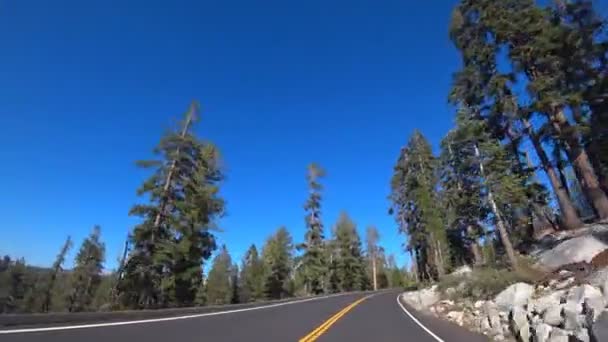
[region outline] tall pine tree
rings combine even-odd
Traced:
[[[88,310],[92,309],[91,305],[102,278],[103,264],[105,260],[105,245],[100,240],[101,227],[95,226],[89,237],[84,240],[76,257],[75,266],[71,274],[71,279],[70,283],[71,291],[67,299],[67,303],[68,311],[72,312]]]
[[[130,214],[142,217],[143,221],[135,227],[131,239],[132,248],[124,267],[124,274],[120,282],[119,290],[122,302],[125,306],[139,308],[189,305],[193,304],[202,279],[202,262],[208,259],[215,248],[215,240],[210,231],[215,228],[215,218],[223,214],[225,202],[218,196],[219,184],[223,178],[219,165],[219,153],[213,144],[199,140],[192,132],[192,126],[197,121],[198,103],[193,103],[187,113],[178,131],[169,133],[163,137],[155,152],[161,156],[160,160],[144,161],[138,162],[139,166],[156,169],[153,174],[138,191],[138,195],[147,195],[151,203],[144,205],[135,205],[131,210]]]
[[[243,302],[257,301],[263,299],[265,296],[265,279],[266,273],[264,268],[264,264],[255,245],[251,245],[247,251],[243,259],[242,264],[240,278],[241,285],[240,294],[240,301]]]
[[[328,271],[324,239],[323,225],[321,221],[321,194],[322,186],[319,182],[320,178],[324,177],[325,173],[319,166],[313,163],[308,168],[307,178],[309,189],[309,197],[304,207],[307,213],[305,220],[307,229],[305,235],[305,242],[299,246],[304,252],[302,260],[302,272],[307,293],[318,294],[325,292],[327,284],[326,278]]]
[[[225,245],[221,247],[219,254],[215,258],[209,273],[206,288],[206,299],[208,304],[213,305],[230,304],[234,295],[234,291],[232,286],[233,282],[231,278],[233,275],[233,270],[231,258]]]
[[[293,242],[291,236],[285,227],[280,227],[274,235],[268,239],[263,249],[262,258],[266,270],[265,287],[265,291],[267,298],[278,299],[294,295],[290,285],[294,265],[293,254]]]

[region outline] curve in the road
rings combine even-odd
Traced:
[[[347,306],[331,317],[322,324],[307,335],[299,340],[299,342],[313,342],[325,332],[342,317],[345,315],[356,306],[365,300],[374,295],[370,295],[357,300],[351,304]]]
[[[399,306],[409,317],[411,319],[419,326],[437,341],[440,342],[445,342],[445,341],[435,334],[423,324],[413,315],[407,310],[403,304],[402,304],[400,299],[401,295],[398,295],[396,299],[397,302]]]

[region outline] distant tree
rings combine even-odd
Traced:
[[[8,270],[11,265],[11,259],[9,255],[5,255],[0,261],[0,272],[4,272]]]
[[[405,278],[403,273],[401,269],[397,266],[394,255],[390,254],[387,261],[387,276],[390,289],[391,288],[396,288],[403,287]]]
[[[311,164],[308,168],[308,173],[307,178],[309,187],[310,195],[304,207],[307,212],[305,219],[306,225],[305,242],[298,247],[304,251],[302,262],[302,272],[307,293],[318,294],[323,293],[326,289],[326,279],[328,271],[324,239],[323,225],[321,221],[321,194],[322,186],[319,182],[319,178],[323,177],[325,173],[317,164]]]
[[[104,311],[108,311],[113,309],[112,294],[113,286],[115,283],[117,274],[115,272],[109,273],[111,274],[102,275],[99,283],[93,297],[91,305],[91,309],[95,310]]]
[[[379,234],[375,226],[369,226],[366,231],[366,246],[368,258],[370,262],[371,266],[371,275],[373,287],[374,291],[378,289],[377,278],[377,252],[378,248],[377,243],[379,238]]]
[[[100,240],[100,232],[101,230],[99,226],[95,226],[92,232],[88,238],[84,240],[76,257],[74,269],[71,274],[71,291],[67,299],[68,312],[90,310],[91,305],[102,278],[103,265],[105,258],[105,245]]]
[[[41,308],[41,312],[48,312],[51,306],[52,300],[52,296],[56,281],[60,273],[63,269],[62,266],[65,261],[66,256],[68,252],[72,245],[71,238],[68,236],[53,264],[50,275],[45,287],[43,300]]]
[[[233,264],[230,270],[230,278],[231,296],[230,303],[232,304],[236,304],[240,303],[240,296],[241,298],[240,289],[239,268],[237,264]]]
[[[247,251],[243,259],[242,264],[240,278],[241,285],[240,294],[240,302],[247,302],[259,300],[265,298],[265,281],[266,273],[264,268],[264,264],[258,253],[258,251],[255,245],[251,245]]]
[[[367,283],[366,279],[365,264],[361,247],[361,241],[356,229],[356,225],[345,212],[341,213],[335,227],[335,239],[334,237],[336,251],[335,266],[335,278],[340,292],[344,291],[363,290]]]
[[[2,281],[3,279],[2,289],[3,295],[1,296],[2,304],[1,312],[8,313],[18,312],[23,308],[23,304],[28,286],[26,276],[27,278],[27,268],[24,259],[19,259],[15,261],[10,261],[6,273],[6,278],[2,273]]]
[[[444,275],[449,267],[450,256],[446,231],[440,213],[440,206],[436,190],[438,181],[437,162],[432,153],[431,146],[420,132],[415,131],[406,147],[402,148],[391,181],[391,194],[389,198],[392,204],[389,213],[393,214],[399,226],[400,231],[408,236],[407,248],[413,251],[420,279],[436,279],[440,276]]]
[[[232,267],[232,262],[226,246],[222,246],[219,253],[215,258],[208,276],[206,291],[207,302],[211,305],[216,305],[229,304],[233,297],[233,289],[231,285]]]
[[[206,282],[204,277],[198,287],[195,299],[195,305],[199,306],[203,306],[207,304],[207,293]]]
[[[264,283],[265,285],[265,293],[267,298],[276,299],[284,298],[293,295],[293,285],[291,281],[292,270],[294,266],[293,253],[293,244],[291,236],[285,227],[280,227],[273,236],[268,239],[263,247],[262,256],[266,274]]]

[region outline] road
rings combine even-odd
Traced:
[[[143,321],[93,324],[82,326],[56,327],[52,331],[47,328],[23,329],[26,331],[0,331],[0,342],[31,342],[35,341],[56,342],[100,342],[104,341],[117,342],[199,342],[203,341],[224,342],[247,341],[282,342],[294,341],[299,342],[336,342],[340,341],[359,342],[377,341],[381,342],[404,341],[423,342],[458,341],[468,342],[487,341],[483,336],[473,334],[453,324],[417,313],[397,302],[398,292],[390,291],[370,294],[349,294],[296,302],[275,304],[268,306],[237,310],[222,313],[204,314]]]

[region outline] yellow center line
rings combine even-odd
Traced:
[[[369,295],[358,300],[354,302],[347,306],[337,313],[331,317],[322,324],[307,335],[299,340],[299,342],[313,342],[323,334],[334,324],[356,306],[373,295]]]

